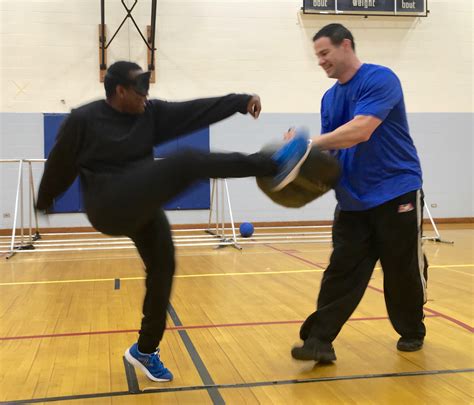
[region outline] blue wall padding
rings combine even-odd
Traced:
[[[195,209],[209,209],[210,205],[210,184],[209,180],[203,180],[195,183],[180,195],[165,205],[164,208],[168,210]],[[158,146],[154,148],[155,157],[165,157],[177,152],[181,148],[193,148],[209,152],[209,127],[200,130]],[[62,195],[55,200],[51,212],[56,213],[67,213],[84,212],[81,195],[81,188],[79,180],[77,178],[70,188]],[[54,145],[57,134],[62,122],[68,114],[60,113],[44,113],[44,156],[46,158]]]
[[[76,179],[69,189],[59,197],[54,200],[53,206],[50,212],[57,213],[64,213],[83,212],[81,193],[81,188],[79,179]],[[49,113],[44,115],[44,155],[46,159],[54,145],[57,133],[64,119],[66,118],[67,114],[62,113],[62,114]]]
[[[165,204],[164,208],[168,210],[195,209],[210,209],[210,181],[207,179],[198,181],[192,185],[184,192]],[[165,157],[176,152],[180,149],[187,148],[191,148],[209,152],[209,147],[210,143],[209,136],[209,127],[194,132],[190,134],[159,145],[155,149],[155,157]]]

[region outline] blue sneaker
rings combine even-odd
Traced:
[[[309,131],[305,128],[298,128],[296,131],[296,135],[273,155],[272,158],[278,165],[278,172],[274,177],[272,191],[279,191],[294,180],[298,175],[301,165],[303,164],[311,149],[311,141],[309,137]]]
[[[139,352],[137,343],[135,343],[125,351],[125,357],[128,362],[134,366],[142,370],[147,376],[147,377],[153,381],[163,382],[166,381],[171,381],[173,377],[172,373],[164,366],[160,359],[159,353],[159,349],[155,352],[151,354],[144,354]]]

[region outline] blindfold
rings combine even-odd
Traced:
[[[108,78],[113,81],[114,81],[118,84],[131,86],[137,93],[143,96],[147,96],[148,94],[150,82],[151,72],[149,71],[138,75],[133,79],[127,79],[119,78],[110,73],[106,73],[106,78]]]

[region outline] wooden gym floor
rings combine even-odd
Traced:
[[[453,240],[454,244],[425,242],[425,250],[431,263],[428,287],[429,300],[425,308],[427,332],[424,350],[413,353],[398,353],[395,346],[398,337],[388,321],[382,291],[382,272],[377,268],[362,302],[335,342],[338,359],[334,364],[321,366],[293,360],[290,355],[291,346],[297,343],[300,323],[313,309],[321,277],[331,249],[329,244],[271,244],[245,246],[241,252],[229,247],[217,250],[210,247],[184,247],[177,250],[178,266],[169,313],[168,328],[161,346],[162,359],[175,375],[174,382],[154,384],[123,361],[123,351],[137,339],[144,283],[141,263],[134,251],[39,253],[18,254],[8,260],[0,258],[0,401],[15,403],[46,403],[54,401],[91,404],[179,403],[200,404],[355,404],[456,404],[473,403],[474,374],[473,321],[474,230],[472,224],[442,227],[441,232],[443,239]]]

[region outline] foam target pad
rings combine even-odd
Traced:
[[[295,208],[301,207],[322,196],[336,185],[341,172],[339,164],[336,158],[327,153],[319,151],[317,147],[313,146],[308,156],[303,164],[297,177],[289,184],[279,191],[272,191],[272,186],[271,177],[260,177],[256,179],[259,188],[271,199],[278,204],[286,207]],[[262,148],[261,152],[265,154],[272,155],[284,144],[280,143],[273,143],[267,145]]]

